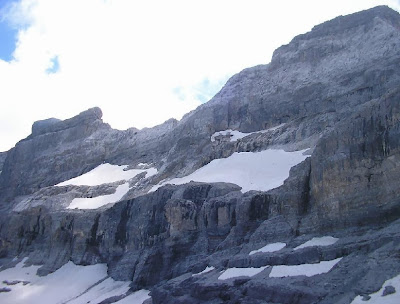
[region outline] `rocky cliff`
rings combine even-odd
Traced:
[[[53,119],[37,122],[32,126],[32,134],[6,153],[0,177],[0,255],[5,264],[16,256],[29,256],[29,263],[42,265],[38,273],[45,276],[69,261],[83,265],[107,263],[110,277],[131,282],[131,289],[150,288],[153,303],[350,303],[358,295],[365,296],[379,290],[385,281],[400,274],[399,244],[400,188],[398,181],[400,174],[400,15],[387,7],[377,7],[357,14],[340,17],[317,26],[310,32],[299,36],[275,51],[271,63],[247,69],[232,77],[215,97],[187,115],[180,121],[171,120],[151,129],[117,131],[101,121],[101,109],[93,108],[65,121]],[[264,190],[242,191],[240,186],[219,179],[217,183],[192,182],[181,185],[167,185],[168,180],[187,176],[199,169],[242,154],[278,149],[288,151],[304,150],[309,157],[292,168],[284,183]],[[97,185],[60,183],[89,172],[103,163],[128,166],[123,170],[139,170],[137,175],[125,181],[111,180]],[[92,209],[68,209],[74,200],[102,197],[116,193],[127,182],[129,189],[117,203],[111,202]],[[329,271],[295,275],[279,275],[291,267],[317,267],[333,263]],[[313,238],[327,235],[334,236],[336,241],[327,245],[298,246]],[[285,244],[280,250],[252,253],[267,244]],[[241,275],[221,278],[222,274],[241,270]],[[258,275],[244,275],[250,269],[259,269]],[[269,164],[266,159],[260,166]]]

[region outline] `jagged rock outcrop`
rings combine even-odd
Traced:
[[[101,109],[93,108],[65,121],[51,120],[36,122],[33,126],[31,135],[18,143],[15,147],[8,152],[0,179],[0,196],[5,200],[18,195],[31,193],[45,186],[51,185],[63,180],[68,176],[77,176],[101,163],[104,159],[105,150],[99,138],[95,138],[103,131],[111,131],[110,127],[101,121]]]
[[[352,15],[339,17],[317,26],[310,32],[299,36],[275,51],[271,63],[247,69],[232,77],[213,99],[185,116],[181,121],[170,120],[152,129],[117,131],[101,121],[101,109],[94,108],[66,121],[51,119],[34,123],[31,135],[5,154],[0,154],[0,167],[5,159],[0,179],[0,257],[6,260],[16,256],[29,255],[30,263],[42,264],[41,275],[55,270],[70,260],[78,264],[107,263],[110,276],[120,280],[132,280],[132,289],[150,288],[154,303],[350,303],[357,294],[366,295],[379,290],[384,281],[400,273],[399,253],[400,179],[400,15],[387,7],[377,7]],[[310,157],[291,169],[289,178],[279,187],[265,192],[257,191],[241,192],[238,186],[225,183],[210,184],[193,182],[179,186],[166,185],[153,192],[147,192],[161,181],[186,175],[215,159],[227,157],[236,152],[253,152],[279,147],[288,151],[306,149]],[[94,186],[74,186],[52,187],[58,183],[86,172],[104,162],[128,165],[134,169],[140,163],[158,168],[157,174],[147,179],[142,175],[129,182],[135,184],[121,202],[93,210],[65,209],[72,199],[94,193],[99,195],[112,193],[119,182]],[[292,276],[277,278],[270,276],[273,266],[312,264],[340,259],[330,272],[315,276]],[[235,267],[267,267],[256,276],[219,280],[220,271]],[[297,246],[312,238],[328,233],[340,239],[337,243],[324,247],[311,247],[298,250]],[[287,245],[281,251],[250,255],[251,251],[272,242],[283,242]],[[210,140],[211,135],[228,128],[250,134],[233,142],[229,135],[222,135],[215,141]],[[212,265],[215,270],[194,276]]]

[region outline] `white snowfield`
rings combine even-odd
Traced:
[[[239,131],[230,129],[222,131],[216,132],[211,136],[211,142],[215,142],[217,136],[225,136],[230,135],[230,142],[234,142],[240,139],[253,134],[260,133],[265,133],[269,132],[274,131],[283,126],[285,124],[280,124],[280,125],[267,129],[253,132],[247,133],[243,133]]]
[[[110,297],[124,295],[129,289],[130,282],[115,281],[107,276],[107,266],[104,264],[99,264],[87,266],[78,266],[69,262],[53,273],[43,277],[36,276],[36,271],[40,266],[23,267],[26,259],[18,263],[15,267],[0,271],[0,288],[8,288],[12,291],[0,293],[0,303],[15,304],[59,304],[63,303],[74,304],[99,303]],[[149,297],[148,291],[137,291],[141,294],[147,293],[147,297],[141,296],[136,299],[130,296],[132,300],[124,303],[140,304]],[[8,286],[4,281],[12,282],[17,280],[26,282],[21,282]]]
[[[263,253],[274,252],[278,251],[282,249],[286,246],[286,243],[282,243],[278,242],[279,243],[272,243],[265,246],[259,249],[251,251],[249,254],[250,255],[252,255],[258,253]]]
[[[95,209],[100,207],[111,203],[115,203],[122,199],[122,198],[129,190],[129,183],[125,183],[118,186],[113,194],[105,195],[92,198],[77,198],[73,199],[67,209]]]
[[[308,247],[317,246],[329,246],[334,244],[340,239],[329,236],[325,236],[323,237],[315,237],[308,241],[296,247],[296,248],[293,249],[296,250]]]
[[[369,296],[371,297],[368,301],[364,301],[362,300],[363,296],[358,296],[350,303],[353,304],[366,304],[364,303],[373,304],[399,304],[400,302],[400,275],[399,275],[395,277],[384,282],[384,283],[381,289],[375,293],[370,294]],[[396,292],[394,293],[383,296],[383,292],[387,286],[391,286],[395,288]]]
[[[204,270],[198,273],[192,274],[192,276],[196,276],[204,274],[209,272],[215,269],[215,267],[211,266],[207,266]]]
[[[145,178],[148,178],[158,173],[156,168],[141,169],[137,169],[125,170],[129,165],[125,165],[119,166],[106,163],[100,165],[92,170],[84,174],[66,181],[60,183],[55,186],[78,185],[94,186],[107,183],[111,183],[124,180],[129,180],[139,174],[143,172],[147,172]],[[140,163],[140,167],[147,165]]]
[[[244,276],[251,277],[261,272],[266,268],[270,266],[263,266],[265,267],[253,268],[229,268],[222,273],[218,278],[220,280],[224,280],[232,278]]]
[[[175,178],[157,185],[153,187],[150,191],[154,191],[166,184],[173,184],[180,185],[192,181],[213,183],[214,182],[223,182],[236,184],[243,188],[240,191],[245,192],[252,190],[266,191],[281,186],[289,176],[290,168],[305,160],[308,156],[303,154],[306,150],[291,152],[286,152],[283,150],[276,150],[270,149],[259,152],[237,152],[226,158],[216,159],[189,175],[181,178]]]
[[[87,186],[95,186],[107,183],[111,183],[121,181],[127,181],[141,173],[146,172],[145,178],[148,178],[158,173],[156,168],[152,168],[142,169],[150,166],[147,164],[141,163],[137,165],[140,169],[136,169],[126,170],[129,165],[123,165],[121,166],[105,163],[82,175],[63,182],[56,185],[57,186],[75,185],[80,186],[84,185]],[[125,194],[129,191],[129,183],[124,183],[116,188],[116,191],[112,194],[100,196],[92,198],[74,198],[67,209],[95,209],[108,204],[115,203],[122,199]]]
[[[111,278],[107,278],[99,284],[94,286],[84,293],[71,301],[68,301],[68,304],[94,303],[99,303],[104,300],[111,297],[121,295],[126,293],[129,289],[129,282],[115,281]]]
[[[308,277],[329,272],[337,263],[339,263],[342,258],[338,258],[330,261],[322,261],[318,263],[314,264],[289,265],[283,265],[273,266],[271,272],[269,276],[272,277],[280,277],[297,276],[301,276],[303,275]]]

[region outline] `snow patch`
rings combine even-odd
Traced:
[[[108,278],[100,283],[90,288],[88,291],[68,302],[68,304],[72,304],[95,303],[100,303],[108,298],[125,294],[129,289],[130,282],[124,281],[115,281],[111,278]]]
[[[230,129],[222,131],[216,132],[212,135],[211,136],[211,142],[215,142],[216,141],[216,137],[221,136],[231,136],[230,138],[230,142],[234,142],[240,139],[253,134],[261,133],[265,133],[269,132],[274,131],[283,126],[285,124],[281,124],[279,125],[268,129],[247,133],[243,133],[239,131]]]
[[[207,273],[215,269],[215,267],[211,266],[212,267],[207,266],[204,270],[198,273],[192,274],[192,276],[197,276],[202,274]]]
[[[100,165],[92,170],[82,175],[60,183],[55,186],[78,185],[94,186],[99,185],[106,183],[111,183],[124,180],[128,180],[136,176],[141,173],[146,172],[146,179],[158,173],[156,168],[141,169],[137,169],[125,170],[129,165],[125,165],[119,166],[106,163]],[[142,166],[147,164],[141,164]]]
[[[112,278],[108,277],[106,264],[99,264],[87,266],[79,266],[69,262],[56,271],[46,276],[40,277],[35,274],[41,266],[34,266],[24,267],[27,258],[25,258],[14,267],[0,271],[0,288],[8,287],[12,291],[0,293],[0,303],[15,304],[57,304],[66,303],[70,304],[99,303],[111,297],[124,295],[129,289],[130,281],[114,281]],[[141,290],[115,303],[133,303],[140,304],[145,300],[149,298],[149,291],[145,290]],[[19,283],[8,286],[4,281],[22,281]]]
[[[5,287],[4,283],[1,283],[6,280],[9,281],[16,281],[14,280],[23,281],[32,281],[36,279],[36,273],[40,266],[34,266],[24,267],[24,265],[28,258],[24,258],[23,260],[13,267],[0,271],[0,287]],[[0,292],[0,303],[2,302],[1,300],[1,296],[2,294]],[[12,260],[15,261],[15,259]]]
[[[85,292],[90,287],[107,276],[107,266],[103,264],[88,266],[79,266],[75,265],[71,262],[67,263],[55,272],[44,277],[37,276],[36,272],[39,266],[23,267],[25,259],[14,267],[0,272],[0,281],[1,287],[8,287],[12,291],[5,293],[0,293],[0,302],[12,304],[17,303],[35,303],[48,304],[61,303],[68,301]],[[11,281],[17,280],[30,282],[24,286],[22,282],[15,285],[8,286],[2,282],[6,280]]]
[[[289,265],[273,266],[271,272],[269,276],[272,277],[280,277],[297,276],[301,276],[303,275],[308,277],[329,272],[337,263],[339,263],[342,258],[339,258],[334,260],[328,261],[322,261],[318,263],[314,264]]]
[[[115,193],[107,195],[100,196],[92,198],[77,198],[73,199],[69,206],[68,205],[67,209],[76,209],[74,208],[83,209],[94,209],[98,208],[107,204],[114,203],[118,202],[129,190],[129,183],[125,183],[117,187]]]
[[[223,182],[236,184],[242,187],[242,192],[246,192],[252,190],[266,191],[281,186],[285,180],[289,177],[290,168],[298,164],[310,156],[302,155],[306,150],[291,152],[286,152],[283,150],[274,150],[270,149],[259,152],[237,152],[226,158],[220,159],[216,159],[189,175],[181,178],[175,178],[155,186],[149,191],[151,192],[166,184],[174,184],[178,185],[187,183],[191,181],[214,183],[212,182]]]
[[[139,290],[120,300],[114,303],[115,304],[141,304],[148,299],[152,298],[149,295],[150,291],[146,290]]]
[[[142,169],[151,168],[151,164],[145,163],[138,163],[136,166],[137,168]]]
[[[230,142],[234,142],[235,141],[251,134],[252,133],[243,133],[239,131],[228,129],[228,130],[216,132],[211,137],[211,142],[215,142],[216,141],[216,137],[221,136],[226,136],[230,135]]]
[[[249,255],[252,255],[260,252],[265,253],[270,252],[274,252],[278,251],[282,249],[286,246],[286,243],[282,243],[278,242],[279,243],[272,243],[265,246],[257,250],[255,250],[250,252]]]
[[[329,246],[336,243],[339,239],[331,236],[326,236],[322,237],[315,237],[301,245],[300,245],[293,249],[296,250],[308,247],[317,246]]]
[[[229,268],[222,273],[218,278],[220,280],[224,280],[232,278],[244,276],[251,277],[261,272],[266,268],[270,266],[262,266],[264,267],[254,268]]]
[[[370,294],[369,296],[371,297],[368,301],[364,301],[362,300],[362,296],[358,296],[350,303],[353,304],[366,304],[364,303],[373,304],[396,304],[400,303],[400,275],[399,275],[395,277],[384,282],[384,283],[381,289],[375,293]],[[396,293],[390,294],[383,296],[383,292],[386,286],[392,286],[396,289]]]
[[[147,172],[145,176],[146,179],[157,174],[158,170],[155,168],[150,168],[143,170]]]

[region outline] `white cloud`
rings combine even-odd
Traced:
[[[228,77],[246,67],[269,62],[274,49],[282,44],[287,43],[297,34],[310,30],[312,26],[341,14],[346,14],[387,2],[398,9],[399,1],[377,1],[369,0],[325,2],[315,0],[274,2],[257,0],[241,1],[189,1],[185,0],[157,1],[109,0],[23,0],[9,10],[7,20],[20,29],[13,62],[0,61],[1,104],[0,109],[0,151],[8,149],[18,140],[28,135],[33,121],[50,117],[65,119],[93,106],[100,106],[104,114],[104,120],[116,128],[152,126],[173,117],[179,118],[208,98],[221,86]],[[58,58],[59,68],[57,73],[46,73],[52,66],[54,58]]]

